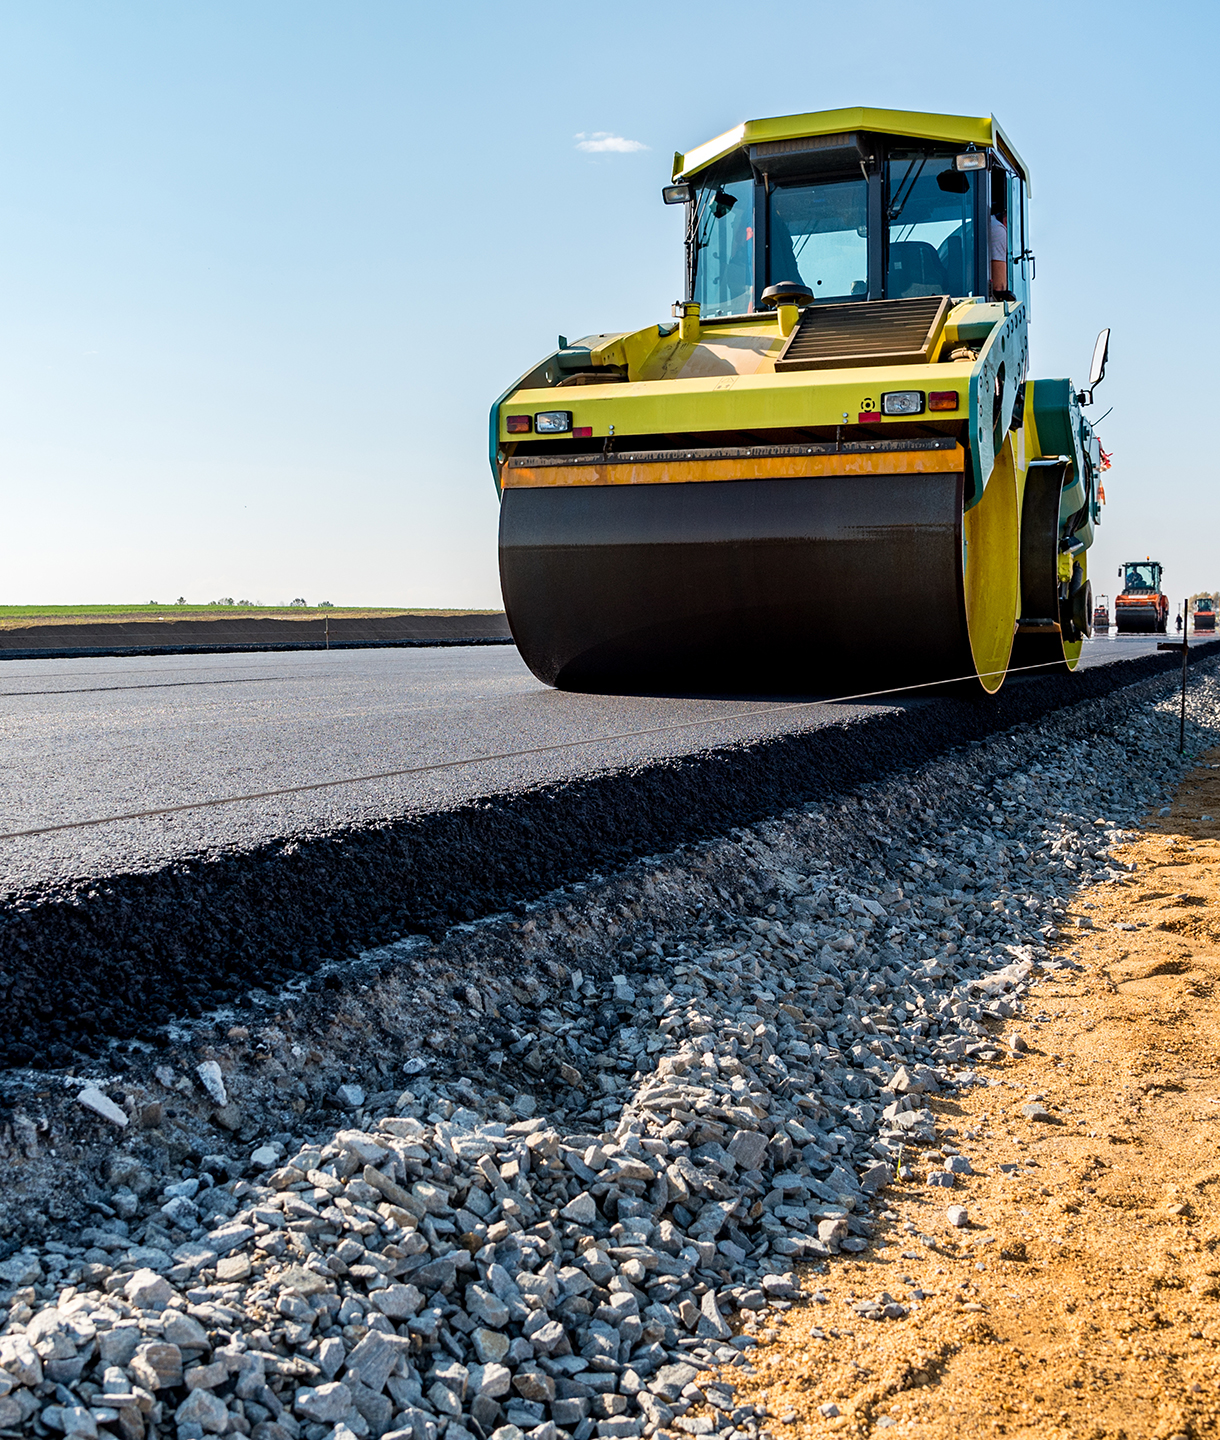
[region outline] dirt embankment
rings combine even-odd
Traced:
[[[1002,1033],[1029,1049],[988,1068],[989,1084],[931,1104],[952,1142],[943,1152],[910,1154],[915,1180],[895,1185],[876,1247],[862,1258],[833,1260],[827,1275],[807,1277],[824,1298],[798,1307],[763,1350],[745,1398],[766,1403],[775,1436],[864,1436],[883,1430],[924,1440],[976,1437],[1200,1437],[1220,1429],[1220,823],[1220,751],[1182,783],[1170,814],[1149,821],[1140,839],[1116,851],[1134,870],[1129,881],[1083,889],[1071,909],[1077,927],[1059,946],[1079,966],[1056,973]],[[947,1189],[926,1183],[955,1147],[974,1170]],[[908,1312],[893,1319],[865,1319],[855,1307],[885,1297]],[[959,1228],[948,1216],[952,1206],[965,1207],[967,1222]]]
[[[118,648],[273,645],[291,644],[322,645],[329,639],[330,645],[504,639],[510,634],[504,613],[473,612],[469,613],[286,617],[223,617],[214,618],[90,620],[86,623],[62,622],[0,628],[0,654],[6,651],[111,649]]]

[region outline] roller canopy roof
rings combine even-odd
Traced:
[[[716,161],[743,147],[812,137],[853,134],[861,132],[945,143],[996,148],[1029,184],[1029,171],[993,116],[975,117],[857,107],[743,122],[731,130],[684,154],[674,154],[673,180],[690,179]]]

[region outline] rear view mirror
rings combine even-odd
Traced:
[[[1091,363],[1088,388],[1080,390],[1076,397],[1077,403],[1090,406],[1093,402],[1093,391],[1105,376],[1108,354],[1108,346],[1110,331],[1108,327],[1099,333],[1095,345]]]
[[[959,194],[969,193],[969,181],[967,175],[954,169],[940,172],[936,177],[939,188],[945,192]]]
[[[1091,363],[1089,383],[1090,391],[1104,378],[1108,356],[1108,346],[1110,331],[1107,327],[1100,332],[1096,342]]]

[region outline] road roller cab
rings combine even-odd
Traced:
[[[591,690],[677,684],[829,690],[849,685],[924,683],[970,676],[994,691],[1013,662],[1072,667],[1093,618],[1085,556],[1100,515],[1098,442],[1081,411],[1105,369],[1105,344],[1100,341],[1087,392],[1065,380],[1027,381],[1030,256],[1027,168],[994,119],[855,109],[748,122],[675,160],[665,203],[684,207],[685,291],[668,320],[634,331],[563,340],[492,407],[491,461],[501,493],[501,572],[507,615],[525,660],[546,682]],[[860,622],[884,591],[894,623],[866,637]]]
[[[1200,596],[1195,599],[1193,609],[1193,628],[1196,633],[1214,633],[1216,628],[1216,601],[1214,596]]]

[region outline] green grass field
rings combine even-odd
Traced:
[[[344,606],[314,607],[155,603],[107,605],[0,605],[0,628],[45,623],[82,623],[90,620],[105,621],[171,620],[189,616],[208,619],[273,617],[282,618],[307,618],[367,616],[481,614],[499,613],[494,611],[392,607],[352,607]]]

